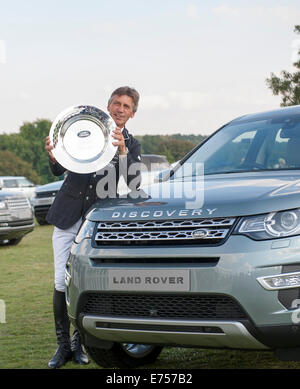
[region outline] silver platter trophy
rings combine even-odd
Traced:
[[[113,158],[117,151],[117,146],[111,145],[114,140],[112,136],[112,130],[116,127],[114,122],[110,116],[101,110],[93,106],[85,105],[81,105],[68,108],[58,115],[51,126],[49,135],[50,139],[50,143],[53,147],[52,153],[57,161],[67,170],[78,173],[90,173],[98,171],[107,165]]]

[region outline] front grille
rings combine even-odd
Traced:
[[[227,237],[235,222],[235,218],[218,218],[214,219],[171,220],[154,221],[102,222],[98,224],[95,236],[94,241],[97,246],[104,245],[125,245],[127,244],[144,245],[148,243],[159,244],[169,244],[170,241],[176,241],[176,244],[219,244]]]
[[[35,195],[36,198],[45,198],[54,197],[57,193],[59,191],[49,191],[45,192],[36,192]]]
[[[27,199],[28,198],[17,198],[13,197],[8,199],[7,202],[8,209],[12,210],[19,209],[25,209],[29,208],[29,203]]]
[[[246,314],[237,302],[227,295],[207,294],[193,294],[189,295],[169,294],[145,294],[111,293],[104,293],[95,292],[82,295],[79,305],[79,312],[85,315],[96,315],[117,317],[138,318],[180,319],[200,319],[212,320],[216,319],[221,320],[239,320],[248,318]]]
[[[114,258],[112,257],[104,257],[103,255],[99,257],[90,257],[91,264],[94,266],[100,266],[104,264],[124,264],[128,265],[133,264],[139,264],[144,263],[148,265],[151,264],[167,264],[171,265],[178,264],[184,264],[189,265],[194,264],[208,266],[217,266],[219,259],[219,257],[206,257],[202,256],[196,257],[182,257],[184,256],[176,257],[141,257],[143,256],[135,257],[129,257],[131,258],[123,257]]]
[[[35,215],[44,215],[48,213],[50,206],[51,205],[43,205],[39,206],[34,206],[34,211]]]

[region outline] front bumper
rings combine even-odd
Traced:
[[[264,289],[257,279],[292,270],[300,270],[300,239],[296,237],[285,239],[257,242],[243,236],[231,236],[224,245],[212,247],[191,246],[149,247],[106,247],[102,249],[92,248],[90,239],[86,239],[72,247],[69,268],[69,284],[67,290],[68,302],[68,311],[71,318],[85,333],[99,339],[119,342],[154,343],[209,347],[223,347],[253,349],[280,348],[300,346],[300,326],[292,320],[296,310],[292,302],[299,297],[299,287],[281,291]],[[103,314],[95,315],[83,312],[80,302],[86,292],[96,292],[102,294],[116,292],[110,288],[109,277],[110,269],[138,269],[148,270],[157,269],[188,269],[190,273],[190,286],[188,291],[172,293],[185,295],[208,294],[230,296],[241,306],[246,313],[247,318],[242,320],[226,318],[226,320],[210,318],[202,319],[176,318],[176,306],[174,318],[155,317],[122,316]],[[131,290],[127,286],[124,292],[138,296],[141,292]],[[153,290],[145,293],[163,295],[166,293]],[[164,261],[168,258],[175,258],[174,264]],[[285,293],[284,298],[279,293]]]
[[[46,217],[47,214],[54,200],[54,197],[48,197],[46,198],[34,198],[32,203],[33,205],[35,217]]]
[[[0,223],[0,240],[4,240],[17,239],[32,231],[33,231],[35,224],[34,226],[34,222],[32,219],[26,221],[14,222]]]
[[[108,317],[90,316],[84,316],[82,319],[82,328],[88,333],[97,338],[118,342],[148,343],[192,346],[196,347],[231,348],[260,349],[267,349],[267,347],[258,341],[251,335],[243,324],[239,322],[223,321],[199,321],[177,320],[152,320]]]

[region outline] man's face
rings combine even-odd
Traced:
[[[134,114],[133,107],[134,107],[133,100],[130,96],[125,95],[117,96],[118,95],[114,96],[110,104],[109,103],[107,109],[117,126],[117,127],[122,128],[124,127],[127,121],[131,118],[133,118]]]

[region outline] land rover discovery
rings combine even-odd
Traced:
[[[66,268],[66,294],[69,317],[82,333],[85,345],[92,358],[102,367],[136,367],[155,360],[164,345],[274,351],[279,358],[300,360],[300,316],[298,307],[300,299],[300,105],[267,112],[242,116],[226,124],[189,153],[162,182],[152,185],[137,193],[96,203],[88,213],[75,240]]]

